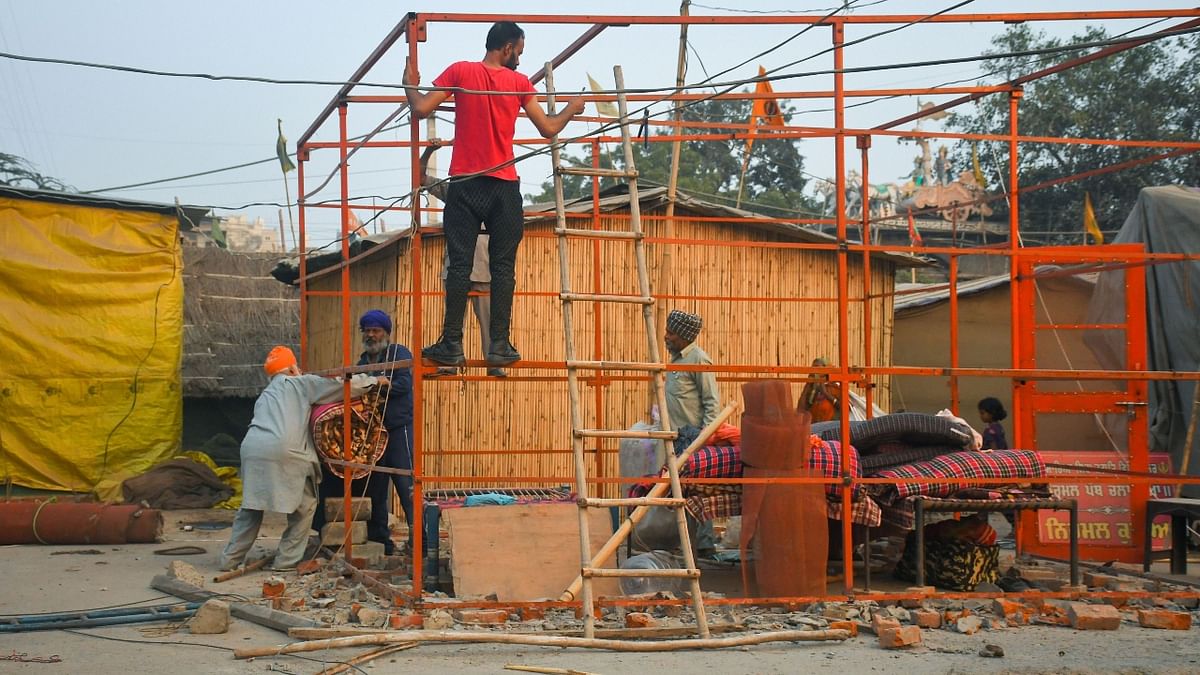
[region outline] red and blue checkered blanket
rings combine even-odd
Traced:
[[[988,452],[963,451],[943,455],[927,460],[878,472],[875,476],[896,479],[937,478],[975,478],[1024,479],[1040,477],[1046,475],[1045,466],[1038,452],[1026,450],[997,450]],[[880,504],[889,505],[913,496],[949,497],[962,489],[973,486],[965,483],[949,482],[944,483],[898,482],[894,484],[870,485],[868,491]]]

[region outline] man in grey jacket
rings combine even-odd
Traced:
[[[220,556],[220,569],[229,571],[241,565],[257,537],[265,511],[287,513],[287,526],[281,538],[272,568],[280,571],[294,568],[303,558],[314,511],[317,507],[317,483],[320,479],[320,461],[309,431],[309,421],[312,405],[336,401],[343,393],[341,381],[301,373],[291,349],[277,345],[269,354],[264,366],[270,381],[256,402],[250,427],[241,445],[242,504],[234,519],[230,540]],[[351,380],[351,396],[359,396],[372,386],[388,386],[387,378],[357,374]]]

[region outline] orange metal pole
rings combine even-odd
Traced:
[[[957,369],[959,365],[959,306],[957,288],[957,283],[959,256],[952,254],[949,259],[949,298],[950,364],[952,369]],[[951,409],[955,416],[961,416],[960,410],[959,383],[958,376],[951,374],[950,379]]]
[[[423,363],[420,359],[420,352],[423,342],[422,262],[423,242],[421,224],[421,199],[413,198],[412,203],[412,222],[415,230],[411,248],[412,287],[414,292],[412,315],[412,349],[414,353],[413,382],[413,450],[412,457],[413,481],[411,543],[413,597],[419,600],[423,594],[424,534],[423,522],[424,418]],[[419,190],[421,178],[418,174],[419,160],[420,124],[413,115],[410,119],[410,165],[413,169],[410,186],[414,194]],[[408,59],[419,72],[418,48],[419,37],[424,31],[418,30],[416,16],[410,13],[406,30]],[[434,555],[437,555],[438,533],[434,533]]]
[[[1019,228],[1019,150],[1017,138],[1019,125],[1018,110],[1023,91],[1017,89],[1009,93],[1009,183],[1008,187],[1009,217],[1009,243],[1011,364],[1013,368],[1023,367],[1021,305],[1018,295],[1020,235]],[[1015,379],[1011,386],[1012,392],[1014,439],[1019,447],[1032,447],[1024,419],[1023,382]]]
[[[862,261],[863,289],[863,342],[864,366],[870,367],[872,362],[872,318],[871,299],[872,295],[871,258],[867,248],[870,244],[870,196],[869,151],[871,144],[871,135],[857,136],[856,147],[861,150],[862,202],[863,206],[860,233],[860,238],[864,246]],[[873,417],[873,403],[875,383],[874,379],[866,379],[864,396],[867,420]]]
[[[838,192],[836,204],[837,240],[840,245],[837,253],[838,299],[838,373],[841,378],[840,401],[841,475],[847,482],[841,491],[842,510],[842,549],[844,572],[844,587],[847,594],[852,593],[854,586],[852,522],[851,517],[852,477],[850,471],[849,391],[848,372],[849,363],[848,300],[849,292],[848,278],[847,221],[845,207],[845,189],[846,167],[844,126],[845,110],[843,63],[844,23],[834,19],[832,26],[835,104],[835,170]]]
[[[648,25],[800,25],[833,22],[852,24],[897,24],[920,23],[947,24],[992,22],[1017,23],[1051,21],[1093,21],[1131,19],[1146,19],[1197,16],[1198,11],[1193,9],[1149,10],[1075,11],[1020,13],[951,13],[932,16],[925,14],[880,14],[842,15],[828,18],[814,15],[613,15],[450,13],[433,12],[420,14],[427,22],[492,23],[503,20],[533,24],[575,24],[592,23],[613,26]]]
[[[338,119],[340,147],[340,193],[342,202],[341,250],[343,262],[350,259],[349,237],[350,232],[349,185],[347,158],[347,104],[338,106]],[[343,367],[352,366],[350,306],[350,265],[342,265],[340,290],[341,320],[342,360]],[[352,470],[346,469],[343,478],[344,530],[343,553],[348,562],[353,556],[352,541]],[[351,425],[351,392],[349,378],[343,378],[343,457],[345,461],[353,461]]]

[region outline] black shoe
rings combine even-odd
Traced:
[[[443,337],[436,343],[423,349],[421,353],[422,357],[439,365],[452,366],[462,366],[466,363],[461,341],[451,341]]]
[[[520,360],[521,356],[512,343],[506,339],[492,341],[486,357],[486,361],[489,366],[496,367],[505,366]]]
[[[425,375],[427,379],[457,376],[459,373],[459,369],[452,367],[441,367]]]
[[[494,367],[487,369],[487,376],[491,377],[502,378],[507,377],[507,372],[502,368]]]

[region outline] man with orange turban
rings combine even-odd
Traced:
[[[341,397],[343,390],[340,381],[301,373],[292,350],[284,346],[277,346],[271,350],[263,366],[270,381],[255,403],[253,419],[241,446],[242,504],[234,519],[230,540],[220,556],[221,570],[231,570],[241,565],[257,537],[265,510],[287,514],[287,526],[281,538],[272,569],[282,570],[294,568],[302,559],[317,501],[316,483],[320,478],[320,462],[307,427],[312,405],[333,401]],[[351,395],[358,396],[374,385],[387,386],[388,379],[359,374],[351,377]]]

